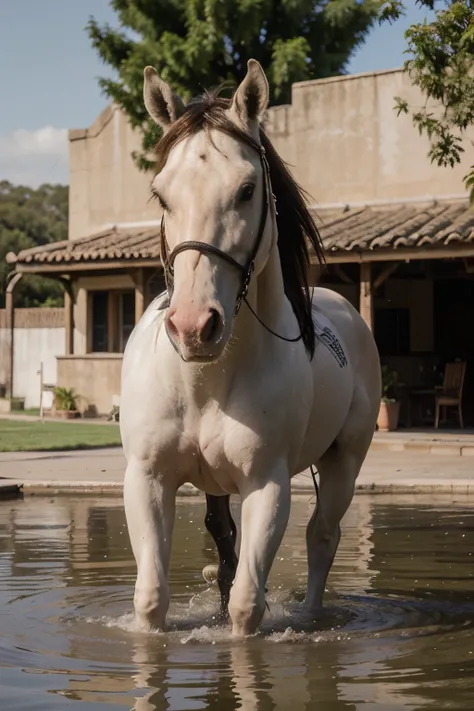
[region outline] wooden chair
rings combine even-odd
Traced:
[[[462,412],[462,398],[466,367],[466,362],[454,362],[452,363],[447,363],[445,369],[444,381],[443,385],[436,388],[435,401],[435,429],[439,428],[440,409],[444,406],[446,414],[446,407],[457,407],[460,427],[462,430],[464,426]]]

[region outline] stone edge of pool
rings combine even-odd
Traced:
[[[84,495],[107,495],[116,496],[122,494],[123,487],[121,483],[113,482],[70,482],[58,483],[57,481],[31,482],[11,481],[0,486],[0,498],[11,498],[22,494],[27,495]],[[356,484],[356,494],[391,494],[396,495],[419,494],[439,494],[474,495],[474,482],[470,483],[465,480],[453,480],[448,483],[442,483],[430,481],[414,481],[409,484],[380,483],[380,482]],[[311,482],[295,482],[291,489],[294,495],[314,495],[314,489]],[[178,497],[197,497],[204,496],[201,492],[191,485],[184,485],[177,492]]]

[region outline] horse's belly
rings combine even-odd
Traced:
[[[215,496],[220,496],[228,494],[238,494],[238,489],[237,484],[233,478],[226,475],[225,469],[215,470],[202,466],[190,471],[187,477],[187,481],[192,484],[200,490],[207,494]]]

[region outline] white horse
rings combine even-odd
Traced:
[[[305,603],[309,615],[321,607],[327,578],[340,540],[340,522],[353,497],[355,482],[373,436],[381,395],[379,358],[372,334],[356,310],[342,297],[324,288],[307,289],[308,240],[322,261],[319,236],[300,191],[259,125],[268,103],[268,83],[259,63],[250,59],[246,76],[230,101],[209,93],[185,106],[150,66],[145,69],[144,98],[146,109],[165,134],[157,146],[157,173],[151,187],[162,208],[162,255],[169,292],[151,303],[129,340],[122,365],[121,432],[127,463],[124,486],[126,518],[138,570],[134,598],[136,618],[143,627],[163,629],[169,604],[168,574],[177,488],[189,481],[208,495],[206,523],[220,552],[218,578],[223,609],[228,609],[235,637],[255,633],[264,614],[267,577],[288,522],[292,476],[314,464],[319,472],[319,501],[307,528],[308,582]],[[235,551],[235,526],[229,511],[229,495],[239,494],[242,504],[239,559]]]

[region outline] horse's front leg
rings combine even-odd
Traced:
[[[124,483],[124,500],[127,523],[133,552],[138,567],[134,598],[134,604],[137,621],[142,628],[163,630],[169,605],[168,573],[175,512],[176,487],[170,482],[156,478],[155,473],[148,463],[132,460],[127,466]]]
[[[230,595],[229,610],[232,623],[232,632],[234,636],[244,636],[255,632],[263,616],[265,608],[265,585],[275,556],[287,526],[290,510],[290,477],[286,466],[280,465],[275,467],[271,475],[257,480],[247,479],[242,491],[241,540],[239,562],[235,579]]]

